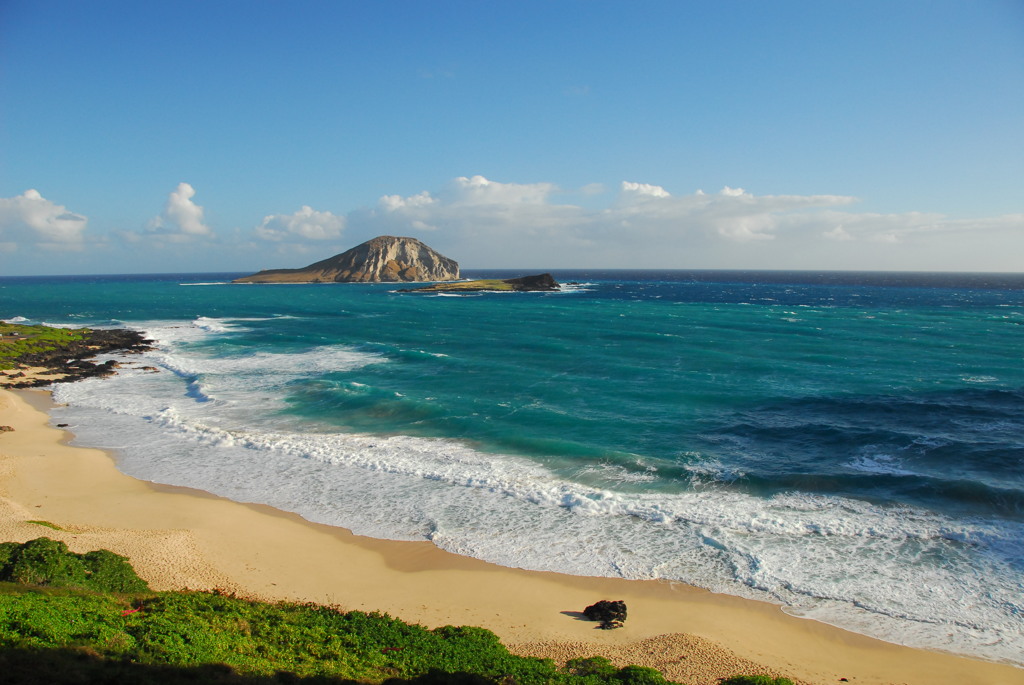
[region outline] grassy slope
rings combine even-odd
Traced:
[[[516,289],[512,284],[500,279],[483,279],[479,280],[448,282],[440,283],[416,289],[414,292],[437,292],[480,291],[484,290],[489,291],[512,291]]]
[[[124,558],[105,550],[74,554],[63,543],[40,537],[24,544],[0,543],[0,679],[5,683],[66,683],[109,682],[159,683],[210,682],[237,683],[301,682],[334,683],[444,683],[526,685],[559,683],[661,685],[667,682],[657,670],[633,665],[620,669],[601,657],[576,660],[559,669],[551,660],[512,656],[492,632],[480,628],[447,626],[431,630],[376,613],[348,612],[312,604],[256,602],[219,593],[150,591]],[[740,677],[724,681],[724,685],[790,685],[789,681],[758,677]]]

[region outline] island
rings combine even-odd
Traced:
[[[403,289],[398,292],[417,293],[429,293],[510,292],[559,291],[562,286],[548,273],[508,279],[486,279],[439,283],[413,289]]]
[[[459,266],[456,261],[442,255],[415,238],[387,236],[378,236],[345,252],[298,269],[279,269],[263,270],[255,274],[235,279],[232,283],[348,283],[399,282],[425,282],[454,281],[460,278]]]

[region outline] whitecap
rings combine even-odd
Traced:
[[[882,475],[910,476],[916,473],[903,468],[900,460],[890,454],[882,452],[872,452],[859,455],[847,464],[848,468],[861,472]]]

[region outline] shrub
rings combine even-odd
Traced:
[[[0,547],[0,580],[31,585],[44,585],[56,587],[72,587],[107,592],[134,593],[148,591],[148,584],[139,578],[126,558],[106,550],[92,551],[82,555],[70,552],[65,543],[42,537],[23,543],[3,543]]]
[[[655,669],[648,667],[630,665],[621,669],[613,676],[616,680],[629,685],[664,685],[668,682],[660,672]]]
[[[0,579],[29,585],[50,585],[60,587],[85,587],[87,583],[87,571],[80,558],[69,551],[66,544],[43,537],[26,542],[10,553],[6,565],[0,573]]]
[[[581,658],[569,660],[566,664],[566,669],[575,675],[582,676],[586,676],[595,675],[604,677],[614,675],[618,670],[608,658],[597,656]]]
[[[106,550],[102,549],[88,552],[81,557],[86,568],[90,587],[101,591],[121,593],[137,593],[144,592],[149,589],[148,584],[137,575],[127,558]]]

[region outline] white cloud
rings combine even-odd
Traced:
[[[454,179],[442,197],[455,206],[484,205],[540,204],[546,202],[549,195],[557,189],[556,185],[547,183],[523,184],[494,182],[480,175],[469,177],[461,177]]]
[[[900,214],[859,213],[846,208],[857,200],[845,195],[762,195],[730,185],[715,193],[674,194],[661,185],[624,181],[615,193],[593,194],[601,188],[595,184],[575,193],[588,201],[588,208],[554,201],[558,188],[550,183],[504,183],[474,176],[457,178],[435,193],[425,191],[408,197],[384,196],[375,208],[351,213],[347,232],[368,238],[378,234],[415,235],[430,231],[429,244],[467,267],[567,267],[837,269],[902,269],[991,270],[1012,260],[1007,255],[1024,253],[1024,220],[1019,216],[956,222],[936,214],[911,212]]]
[[[28,189],[21,195],[10,198],[0,198],[0,238],[3,238],[4,251],[13,252],[21,245],[35,245],[48,249],[81,249],[84,234],[88,221],[87,217],[68,211],[66,207],[47,200],[35,189]]]
[[[436,198],[432,197],[430,193],[426,191],[422,191],[416,195],[404,198],[399,195],[389,195],[381,197],[377,204],[383,211],[399,211],[409,208],[425,207],[434,204],[438,202]]]
[[[204,207],[195,204],[192,200],[196,192],[190,184],[182,182],[169,194],[163,213],[151,220],[148,227],[151,231],[167,235],[173,240],[187,240],[192,238],[212,236],[213,232],[211,228],[204,223]]]
[[[265,240],[280,241],[297,238],[309,240],[330,240],[338,238],[341,234],[345,226],[345,218],[326,211],[321,212],[304,205],[296,212],[290,215],[269,215],[265,217],[260,225],[255,228],[255,234],[260,238]]]
[[[192,269],[196,239],[233,246],[234,268],[241,252],[251,256],[255,267],[300,266],[381,234],[417,236],[467,268],[651,268],[996,270],[1019,271],[1024,247],[1024,214],[953,220],[938,213],[914,212],[886,214],[855,211],[855,198],[842,195],[764,195],[729,185],[714,193],[677,191],[661,185],[624,181],[617,185],[589,184],[568,192],[551,183],[505,183],[478,175],[457,177],[438,189],[407,195],[383,195],[375,204],[341,215],[304,206],[294,213],[267,215],[250,230],[236,229],[234,234],[219,239],[205,222],[203,208],[194,203],[195,189],[183,182],[168,197],[164,211],[150,223],[148,231],[109,231],[108,236],[122,235],[125,254],[151,260],[137,268]],[[43,198],[37,191],[27,191],[20,196],[0,200],[0,253],[9,253],[29,245],[53,248],[117,247],[86,238],[87,219]],[[217,270],[217,251],[206,250],[208,269]]]
[[[621,187],[623,193],[637,197],[645,197],[666,198],[671,195],[661,186],[623,181]]]
[[[842,225],[840,225],[829,231],[822,232],[822,236],[829,239],[839,241],[850,241],[854,239],[845,229]]]
[[[492,181],[482,176],[458,177],[436,195],[426,191],[409,197],[383,196],[374,210],[349,215],[354,231],[364,234],[436,232],[430,239],[440,245],[451,245],[453,250],[468,250],[493,263],[514,264],[537,263],[586,265],[588,254],[607,266],[612,259],[627,266],[671,259],[695,247],[706,250],[709,246],[773,241],[788,214],[854,202],[853,198],[842,196],[758,196],[728,186],[714,196],[698,191],[691,195],[675,196],[660,185],[623,181],[616,201],[608,209],[589,209],[550,201],[558,187],[547,183],[521,184]],[[591,185],[581,195],[590,196],[600,188]]]

